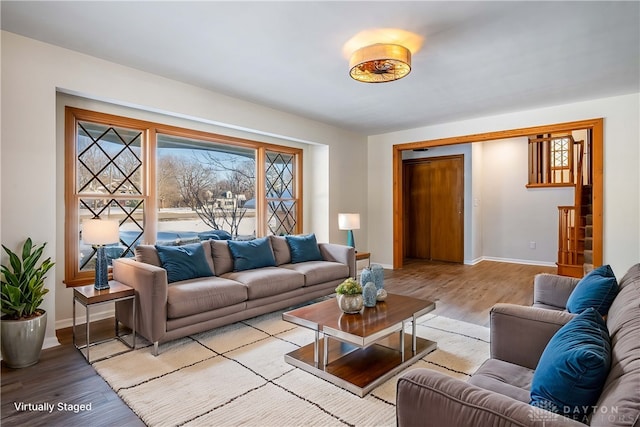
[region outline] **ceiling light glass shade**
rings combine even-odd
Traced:
[[[350,61],[350,76],[354,79],[362,82],[373,83],[387,82],[397,80],[404,77],[410,73],[411,69],[411,52],[406,48],[402,46],[394,44],[374,44],[356,50],[352,55]]]

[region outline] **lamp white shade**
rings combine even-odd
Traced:
[[[82,239],[85,244],[96,245],[105,245],[119,242],[119,222],[116,220],[104,220],[97,218],[86,220],[82,222]]]
[[[356,213],[339,213],[338,220],[338,225],[340,230],[353,230],[360,229],[360,214]]]

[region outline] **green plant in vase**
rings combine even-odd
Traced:
[[[3,245],[2,247],[9,257],[9,265],[1,265],[0,270],[2,276],[0,294],[1,299],[0,308],[3,314],[1,323],[2,341],[2,355],[5,362],[10,367],[16,368],[28,366],[37,363],[42,347],[46,325],[46,312],[39,308],[49,290],[44,285],[46,274],[54,265],[50,258],[40,262],[46,243],[36,248],[29,237],[24,244],[20,256]]]
[[[343,312],[350,314],[358,313],[362,310],[363,306],[362,287],[355,278],[349,278],[344,281],[335,289],[337,296],[337,301],[340,308]]]

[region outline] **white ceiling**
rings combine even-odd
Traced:
[[[2,29],[184,82],[369,135],[432,124],[640,91],[640,2],[456,2],[340,1],[310,2],[183,2],[1,1]],[[366,84],[353,81],[348,74],[348,58],[343,57],[342,46],[361,30],[392,27],[404,29],[424,36],[423,48],[413,56],[412,73],[402,80],[381,84]]]

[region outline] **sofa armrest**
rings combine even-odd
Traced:
[[[113,259],[113,278],[118,281],[135,289],[137,302],[136,311],[136,331],[153,343],[160,341],[166,332],[168,283],[166,269],[126,258]],[[131,318],[127,305],[121,304],[116,304],[116,315],[125,322]]]
[[[504,395],[475,386],[441,373],[427,369],[421,368],[408,371],[398,379],[396,399],[396,418],[398,427],[448,427],[471,426],[477,427],[510,426],[585,426],[583,424],[532,406]]]
[[[534,306],[539,304],[543,306],[549,306],[557,308],[559,310],[565,310],[568,299],[580,279],[552,274],[543,273],[535,275],[534,282]]]
[[[327,261],[338,262],[347,265],[349,268],[349,277],[356,277],[357,275],[355,255],[355,249],[350,246],[328,243],[319,243],[319,247],[323,260]]]
[[[535,370],[541,355],[552,336],[575,315],[562,311],[549,310],[511,304],[500,303],[493,306],[490,312],[490,345],[491,357]]]

